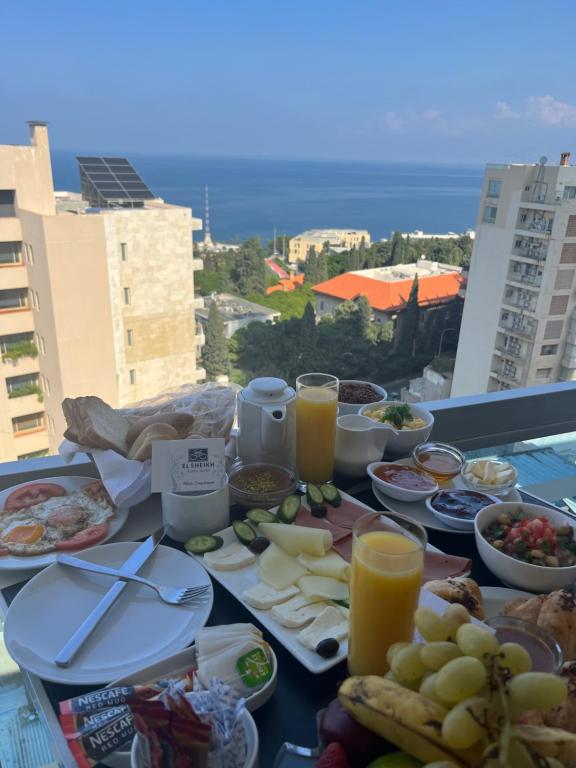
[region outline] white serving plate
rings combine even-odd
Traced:
[[[483,600],[483,606],[487,618],[492,618],[503,614],[505,604],[513,599],[520,598],[530,599],[534,597],[533,593],[523,591],[509,588],[495,587],[480,587]]]
[[[159,662],[113,682],[108,687],[144,684],[162,679],[167,679],[184,674],[196,665],[196,658],[195,647],[193,646],[166,658]],[[277,682],[277,658],[271,646],[268,646],[271,656],[273,671],[272,677],[260,690],[245,698],[245,705],[248,712],[253,712],[267,702],[274,693]],[[102,762],[110,768],[130,768],[131,755],[129,750],[119,750],[106,757]]]
[[[205,570],[179,550],[159,545],[138,574],[164,585],[194,586],[208,584],[209,588],[205,596],[189,604],[174,606],[162,602],[156,592],[145,586],[130,582],[68,667],[58,667],[53,660],[69,638],[114,583],[112,578],[68,567],[55,563],[34,576],[18,594],[8,609],[4,629],[4,640],[8,652],[20,666],[46,680],[73,685],[100,685],[128,675],[190,645],[199,629],[207,622],[213,603],[213,591]],[[122,542],[97,546],[82,552],[80,558],[119,569],[140,544],[136,542]]]
[[[9,555],[0,557],[0,570],[14,570],[43,568],[55,562],[58,552],[54,551],[42,555],[32,556],[23,556]],[[60,485],[68,491],[78,491],[85,485],[97,479],[93,477],[67,476],[63,477],[50,477],[15,485],[0,492],[0,509],[1,511],[7,498],[13,491],[36,482],[43,483],[55,483]],[[117,508],[114,515],[108,522],[108,535],[97,546],[105,543],[121,529],[128,517],[129,507]],[[89,547],[77,550],[67,550],[68,554],[76,554],[88,551]]]
[[[244,726],[247,748],[247,753],[243,768],[257,768],[258,762],[259,740],[257,727],[250,713],[245,710],[241,715]],[[145,743],[137,733],[132,743],[130,768],[149,768],[149,764],[146,755],[144,747]]]
[[[347,640],[340,643],[339,651],[333,658],[325,659],[304,647],[297,638],[300,629],[293,629],[284,627],[273,618],[270,610],[261,610],[254,608],[243,601],[241,596],[244,591],[260,582],[259,576],[258,561],[241,569],[229,571],[216,570],[206,564],[202,555],[187,554],[202,564],[211,576],[229,591],[291,654],[311,672],[317,674],[325,672],[347,658],[348,646]],[[215,534],[222,537],[225,546],[238,541],[231,526]],[[365,507],[367,512],[375,512],[370,507],[354,500],[359,505]],[[429,544],[428,549],[438,552],[441,551]],[[342,492],[342,498],[353,498]],[[425,594],[427,590],[422,590],[421,595]]]
[[[385,494],[373,481],[372,490],[378,501],[391,511],[404,515],[432,530],[436,530],[455,534],[474,535],[474,529],[462,530],[446,525],[429,510],[424,500],[417,502],[401,502]],[[459,476],[440,484],[440,490],[469,490]],[[517,489],[513,488],[509,492],[497,497],[504,501],[521,502],[522,498]],[[412,466],[412,458],[404,458],[395,463]]]

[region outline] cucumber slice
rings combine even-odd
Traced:
[[[320,490],[325,501],[329,504],[334,507],[338,507],[341,505],[342,501],[341,495],[336,487],[330,484],[324,484],[320,486]]]
[[[271,511],[264,509],[256,508],[248,511],[246,516],[251,522],[256,523],[267,522],[272,523],[279,522],[276,516]]]
[[[289,524],[293,523],[297,515],[301,505],[301,497],[297,495],[291,495],[284,499],[278,509],[277,517],[282,523]]]
[[[324,497],[319,487],[311,483],[307,483],[307,500],[310,507],[324,505]]]
[[[234,520],[232,523],[233,530],[241,544],[247,545],[251,544],[256,538],[256,533],[252,527],[246,522],[238,520]]]
[[[185,542],[184,547],[187,551],[196,554],[203,554],[207,552],[215,551],[223,546],[223,540],[220,536],[208,535],[201,535],[192,537]]]

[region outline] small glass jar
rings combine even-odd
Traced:
[[[532,671],[558,674],[564,661],[562,650],[552,634],[540,627],[526,620],[509,616],[496,616],[486,620],[485,624],[493,629],[500,644],[512,642],[522,646],[529,653],[532,660]]]

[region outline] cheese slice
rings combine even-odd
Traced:
[[[196,642],[198,657],[206,657],[215,654],[248,637],[251,637],[255,643],[263,644],[262,632],[253,625],[249,623],[240,623],[229,625],[204,627],[197,633]]]
[[[268,585],[277,590],[282,590],[297,582],[303,576],[307,573],[306,569],[293,558],[287,554],[275,544],[271,543],[259,558],[260,572],[260,578]]]
[[[218,570],[234,570],[248,566],[255,562],[256,556],[252,553],[244,546],[238,543],[234,543],[220,549],[213,551],[204,553],[204,559],[208,566]]]
[[[303,554],[298,557],[298,562],[305,567],[312,573],[316,575],[324,576],[348,582],[350,575],[350,564],[345,560],[335,551],[331,551],[323,557],[317,558]]]
[[[323,557],[332,545],[332,534],[327,530],[302,526],[273,523],[259,523],[259,532],[291,555],[306,554],[317,557]]]
[[[276,606],[272,608],[272,615],[275,620],[283,626],[289,628],[300,628],[314,619],[327,607],[326,603],[317,602],[311,603],[305,596],[300,594],[287,602]]]
[[[345,601],[349,599],[349,589],[347,584],[341,581],[328,577],[312,575],[306,575],[298,580],[298,586],[304,595],[312,601],[330,600],[339,601]]]
[[[273,588],[264,583],[260,582],[242,593],[242,600],[252,607],[261,610],[267,610],[277,605],[285,602],[299,593],[298,587],[293,586],[289,586],[285,589],[279,590]]]
[[[310,625],[298,633],[298,640],[308,649],[315,651],[319,643],[323,640],[333,638],[340,641],[347,637],[348,633],[348,622],[338,607],[332,606],[328,606],[318,615]]]

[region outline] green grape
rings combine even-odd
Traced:
[[[420,680],[408,681],[400,681],[390,669],[384,676],[386,680],[387,679],[399,685],[414,691],[418,691]]]
[[[411,643],[405,642],[397,642],[389,646],[386,656],[386,660],[389,666],[390,666],[395,655],[401,648],[407,647]]]
[[[458,703],[446,716],[442,724],[442,738],[448,746],[454,749],[467,749],[477,743],[485,734],[485,728],[480,724],[485,721],[491,705],[486,699],[475,697]]]
[[[403,684],[420,680],[427,670],[420,658],[421,644],[413,643],[399,650],[395,655],[392,661],[391,670],[398,680]]]
[[[470,615],[464,606],[457,603],[455,603],[448,606],[445,611],[443,617],[449,628],[449,640],[455,641],[457,629],[463,624],[470,622]]]
[[[482,660],[488,655],[497,654],[499,645],[495,635],[475,624],[462,624],[457,630],[456,641],[458,645],[464,654]]]
[[[468,656],[463,656],[449,661],[442,669],[437,672],[436,685],[436,691],[439,697],[447,702],[457,703],[473,696],[487,683],[487,673],[485,667],[478,659]]]
[[[459,647],[454,643],[446,641],[438,641],[425,644],[421,649],[420,656],[422,661],[427,668],[436,671],[443,667],[449,661],[455,658],[463,655]]]
[[[515,716],[529,710],[545,711],[560,704],[567,698],[567,679],[549,673],[535,672],[527,672],[512,678],[508,684],[508,689],[510,705]]]
[[[507,668],[513,676],[523,673],[528,672],[532,669],[532,660],[529,653],[523,647],[516,643],[510,642],[500,645],[497,657],[497,662],[500,667]]]
[[[434,702],[443,706],[448,704],[440,698],[437,693],[435,687],[436,683],[437,673],[427,673],[424,677],[419,688],[419,693],[426,698]]]
[[[417,629],[426,641],[431,642],[447,640],[450,628],[441,616],[432,609],[428,607],[423,606],[416,609],[414,616],[414,621]]]
[[[514,768],[534,768],[534,763],[530,754],[522,742],[516,739],[511,739],[508,746],[507,761],[507,765],[514,766]]]

